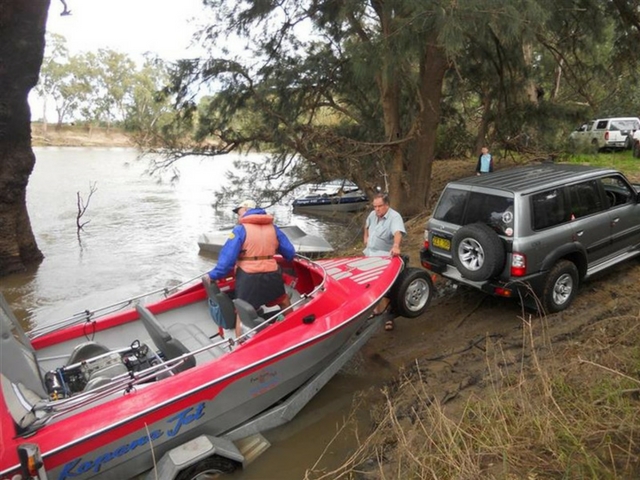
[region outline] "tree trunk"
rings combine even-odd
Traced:
[[[530,42],[523,43],[523,56],[525,67],[527,73],[527,77],[525,80],[525,94],[528,101],[534,105],[538,105],[539,101],[538,90],[536,85],[534,81],[531,77],[531,73],[533,65],[533,46]]]
[[[488,136],[491,112],[492,102],[491,92],[488,90],[483,91],[482,106],[482,111],[481,122],[478,129],[478,133],[476,139],[474,151],[472,152],[472,156],[478,156],[482,147],[484,146],[488,146]]]
[[[50,0],[0,0],[0,225],[0,276],[23,270],[29,265],[41,261],[43,257],[36,243],[26,206],[26,187],[35,163],[35,156],[31,147],[31,114],[27,96],[37,82],[44,51],[46,21]]]
[[[383,114],[386,142],[396,141],[402,136],[400,114],[400,89],[398,81],[399,73],[395,68],[391,49],[387,48],[383,60],[383,65],[377,78],[377,82],[380,93]],[[397,208],[402,198],[401,189],[403,173],[404,154],[400,145],[392,148],[391,159],[389,165],[381,165],[384,169],[382,173],[384,177],[381,186],[389,196],[391,205]],[[372,3],[379,17],[383,37],[388,43],[394,33],[391,27],[392,21],[392,11],[385,2],[375,1]]]
[[[434,157],[438,125],[440,120],[442,91],[445,74],[449,67],[449,63],[443,50],[437,46],[437,38],[426,38],[426,50],[420,65],[419,89],[420,97],[420,108],[417,132],[410,159],[405,168],[405,173],[402,203],[402,212],[404,216],[413,216],[424,212],[429,200],[432,168]]]

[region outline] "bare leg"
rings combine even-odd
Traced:
[[[239,338],[242,334],[242,325],[240,319],[238,315],[236,315],[235,330],[236,339],[237,338]]]
[[[378,315],[382,313],[386,310],[389,305],[390,301],[390,299],[386,297],[383,297],[378,303],[375,307],[373,313],[374,315]]]
[[[285,295],[280,303],[278,304],[281,310],[284,310],[290,307],[291,305],[291,301],[289,295]],[[287,315],[285,314],[289,312],[284,312],[283,315]]]

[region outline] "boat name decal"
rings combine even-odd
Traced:
[[[251,387],[250,393],[252,397],[255,397],[263,394],[277,386],[280,382],[277,370],[265,370],[250,378],[251,383],[257,382],[259,384],[252,388]]]
[[[137,448],[162,437],[166,432],[161,429],[156,429],[151,432],[131,441],[115,447],[113,450],[99,456],[93,460],[83,461],[82,457],[73,460],[65,465],[58,479],[61,480],[77,477],[91,471],[98,473],[104,465],[115,459],[132,452]],[[167,423],[176,422],[172,429],[166,431],[167,436],[172,437],[176,436],[180,432],[181,428],[204,416],[204,411],[205,403],[201,403],[194,407],[190,407],[182,411],[175,416],[168,419]]]

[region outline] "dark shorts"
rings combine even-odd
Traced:
[[[244,300],[251,304],[256,309],[262,305],[268,304],[277,300],[285,294],[284,282],[280,270],[272,272],[262,273],[249,273],[245,272],[240,268],[236,268],[236,297]]]

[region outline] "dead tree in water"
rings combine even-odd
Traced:
[[[79,237],[79,235],[84,226],[90,222],[90,220],[84,221],[86,222],[81,222],[81,219],[85,213],[89,205],[91,198],[93,194],[97,189],[96,185],[97,181],[90,185],[90,190],[89,195],[85,203],[78,190],[77,195],[77,215],[76,219],[77,233]]]

